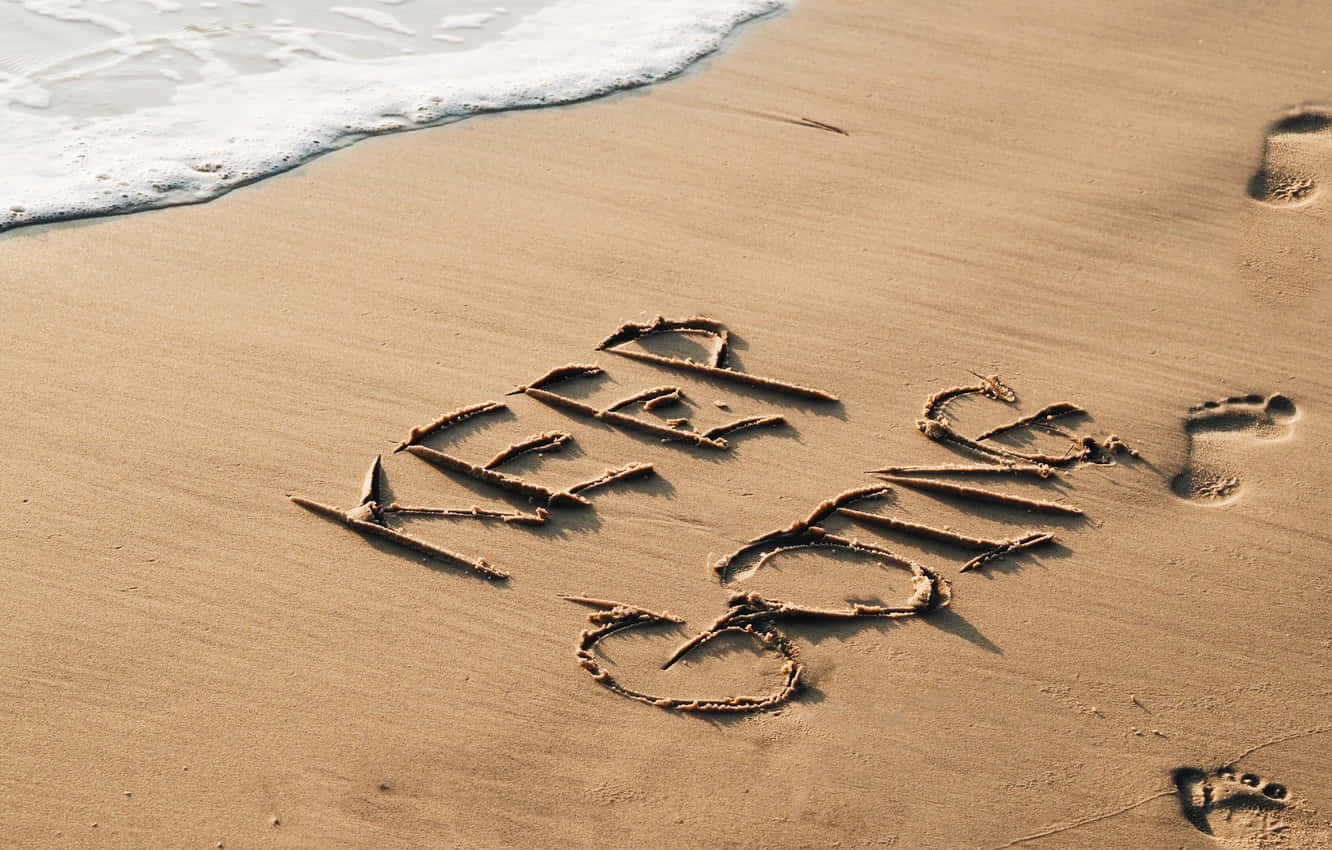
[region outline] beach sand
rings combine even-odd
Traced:
[[[674,81],[573,107],[479,117],[452,126],[374,139],[204,205],[15,231],[0,236],[4,590],[0,597],[0,843],[7,847],[268,847],[1151,848],[1328,847],[1332,803],[1327,572],[1332,283],[1327,272],[1332,136],[1309,105],[1332,99],[1332,21],[1320,3],[896,3],[802,0]],[[622,681],[649,693],[689,697],[764,693],[782,682],[781,661],[727,635],[665,672],[659,661],[726,608],[712,562],[892,464],[975,463],[915,427],[932,392],[974,382],[971,372],[1001,376],[1018,401],[961,398],[948,421],[966,434],[1060,401],[1087,408],[1077,433],[1117,435],[1137,452],[1033,481],[968,479],[965,483],[1079,506],[1082,520],[930,495],[899,485],[871,510],[976,536],[1052,530],[1058,542],[960,572],[970,553],[830,517],[827,529],[918,559],[952,583],[951,606],[901,619],[779,624],[799,652],[806,688],[773,711],[697,716],[632,702],[598,685],[574,658],[590,610],[557,597],[578,593],[678,615],[684,625],[622,632],[595,648]],[[509,408],[426,442],[478,463],[531,433],[568,431],[570,450],[513,462],[512,471],[559,487],[629,462],[652,463],[655,476],[588,492],[591,508],[554,510],[544,527],[416,517],[405,530],[511,573],[500,583],[363,536],[290,503],[291,494],[350,509],[370,460],[381,453],[392,498],[407,504],[535,509],[393,449],[409,431],[451,409],[492,399]],[[732,434],[727,451],[666,444],[505,392],[569,361],[603,366],[596,404],[657,384],[682,386],[698,430],[749,414],[784,415],[786,426]],[[736,367],[837,394],[831,405],[640,363],[593,347],[623,322],[706,315],[729,327]],[[909,596],[908,573],[804,552],[752,579],[764,595],[831,605]]]

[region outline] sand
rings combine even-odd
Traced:
[[[0,843],[7,847],[268,847],[1153,848],[1328,847],[1332,815],[1328,534],[1331,133],[1297,106],[1329,100],[1332,23],[1321,4],[885,4],[800,0],[677,81],[573,107],[482,117],[444,128],[372,140],[201,206],[10,232],[0,237],[4,591],[0,596]],[[951,604],[896,618],[767,623],[796,646],[804,689],[766,712],[714,715],[669,711],[612,694],[574,657],[592,609],[558,597],[584,595],[679,617],[681,625],[620,631],[593,648],[618,679],[645,693],[707,699],[780,689],[784,659],[738,633],[719,636],[666,672],[659,663],[726,611],[728,592],[709,568],[756,536],[789,526],[844,489],[885,483],[871,468],[980,462],[917,429],[927,397],[976,378],[996,374],[1017,394],[1013,404],[972,394],[948,406],[947,423],[970,435],[1063,401],[1087,409],[1072,431],[1136,449],[1042,479],[950,476],[959,483],[1075,505],[1085,516],[1058,516],[901,487],[856,508],[985,540],[1052,531],[1057,541],[960,570],[977,553],[833,514],[826,529],[927,565],[951,585]],[[292,495],[353,509],[367,465],[382,453],[388,497],[408,505],[534,512],[535,506],[393,450],[405,434],[452,409],[496,398],[509,410],[424,441],[478,465],[533,434],[568,432],[569,445],[504,461],[502,471],[560,489],[636,462],[654,474],[604,485],[536,527],[482,519],[398,517],[394,527],[511,573],[500,582],[360,534],[290,503]],[[831,405],[593,350],[616,327],[657,317],[710,316],[730,329],[731,366],[838,396]],[[702,432],[746,416],[782,416],[786,424],[727,434],[727,449],[663,442],[507,392],[566,362],[601,364],[604,383],[557,387],[600,408],[648,387],[679,386],[687,403],[627,413]],[[844,608],[912,597],[912,572],[807,548],[740,583],[765,598]],[[1027,431],[1004,446],[1067,452],[1062,436]],[[706,352],[689,338],[665,353]]]

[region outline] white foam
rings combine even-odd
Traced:
[[[415,30],[405,26],[391,15],[380,10],[361,7],[352,7],[336,6],[330,8],[330,11],[349,17],[363,21],[384,30],[410,36],[415,35]]]
[[[444,17],[438,25],[440,29],[453,29],[457,28],[470,29],[479,29],[495,17],[495,12],[482,12],[465,15],[452,15]]]
[[[373,0],[373,5],[333,6],[315,0],[0,0],[0,227],[201,201],[371,134],[421,127],[484,111],[565,103],[666,78],[713,49],[741,22],[779,8],[783,0],[521,0],[506,7],[486,6],[474,0]]]

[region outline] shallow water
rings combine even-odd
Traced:
[[[41,221],[200,201],[371,134],[425,126],[482,111],[562,103],[662,79],[712,50],[741,22],[778,8],[780,0],[517,0],[501,5],[464,0],[187,0],[0,0],[0,229]]]

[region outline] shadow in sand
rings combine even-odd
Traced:
[[[1003,649],[985,636],[978,629],[952,608],[945,608],[936,611],[927,616],[920,618],[924,623],[947,633],[957,636],[986,651],[999,655],[1004,655]]]

